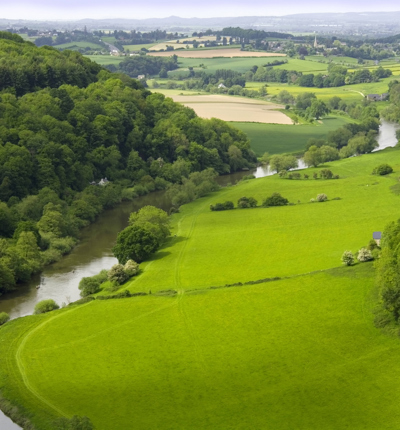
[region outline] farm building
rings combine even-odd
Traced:
[[[371,101],[383,101],[388,99],[389,95],[388,93],[384,93],[382,94],[369,94],[367,95],[367,99]]]
[[[373,232],[373,238],[377,244],[379,247],[380,245],[382,233],[379,231],[375,232]]]

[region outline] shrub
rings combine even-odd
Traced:
[[[231,201],[226,201],[224,204],[225,211],[226,210],[233,210],[234,208],[234,203]]]
[[[368,250],[373,251],[374,249],[378,249],[380,248],[374,239],[371,239],[367,247]]]
[[[288,204],[289,202],[287,198],[282,197],[280,193],[274,193],[269,197],[268,197],[263,201],[262,205],[263,207],[278,206],[283,206]]]
[[[322,169],[320,172],[320,177],[324,179],[331,179],[333,178],[333,174],[331,170],[327,169]]]
[[[363,262],[369,261],[373,260],[373,257],[371,251],[365,248],[361,248],[358,253],[357,257],[358,261]]]
[[[94,294],[100,291],[100,285],[108,279],[107,274],[108,274],[106,270],[102,270],[100,273],[94,276],[90,277],[86,277],[82,278],[80,282],[78,287],[81,291],[80,296],[85,297],[89,295]]]
[[[389,165],[385,163],[378,166],[373,170],[372,174],[379,175],[385,175],[389,174],[393,172],[393,168]]]
[[[93,294],[97,293],[100,289],[100,284],[94,280],[90,277],[85,277],[80,280],[79,287],[78,287],[81,291],[80,295],[83,297]]]
[[[224,204],[222,203],[217,203],[214,205],[210,205],[210,210],[213,211],[221,211],[225,210]]]
[[[348,266],[350,266],[354,264],[354,256],[352,252],[350,251],[345,251],[342,256],[341,259],[342,263]]]
[[[327,201],[328,199],[327,195],[323,193],[319,194],[318,193],[316,200],[316,201],[321,202]]]
[[[252,197],[248,197],[250,198],[244,196],[239,199],[237,205],[238,208],[249,208],[256,207],[257,205],[257,200]]]
[[[134,276],[138,273],[139,269],[139,264],[137,263],[133,260],[128,260],[125,265],[124,268],[125,273],[130,277]]]
[[[39,302],[35,305],[34,312],[34,314],[40,314],[49,312],[60,308],[59,307],[58,305],[55,301],[51,299],[46,299],[48,300],[43,300]]]
[[[109,270],[108,275],[108,280],[117,285],[120,285],[127,281],[129,277],[127,273],[125,272],[124,267],[122,264],[116,264]]]
[[[279,172],[279,176],[282,178],[285,178],[286,177],[288,173],[287,170],[283,170]]]
[[[4,312],[0,312],[0,326],[4,324],[8,321],[9,321],[10,318],[8,314]]]

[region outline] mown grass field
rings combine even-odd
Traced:
[[[258,154],[261,155],[266,152],[273,154],[296,152],[304,150],[307,141],[312,138],[321,139],[325,139],[329,132],[337,129],[349,122],[348,118],[342,117],[324,117],[321,124],[311,125],[287,125],[267,124],[236,122],[231,125],[245,132],[250,140],[252,149]]]
[[[400,417],[400,392],[397,388],[400,369],[400,342],[383,334],[374,327],[372,309],[376,305],[373,264],[367,263],[338,268],[343,250],[356,251],[370,241],[373,231],[382,230],[388,222],[399,218],[399,196],[393,192],[400,173],[400,149],[391,149],[335,162],[306,171],[310,175],[326,166],[341,177],[337,180],[288,180],[273,176],[244,182],[221,190],[182,207],[172,218],[172,236],[151,260],[141,265],[141,274],[120,288],[153,293],[146,296],[115,300],[96,300],[84,305],[68,307],[48,314],[17,319],[0,328],[0,391],[42,430],[50,430],[53,419],[58,416],[87,415],[98,430],[247,429],[286,430],[343,430],[347,429],[382,430],[397,428]],[[208,205],[250,195],[260,200],[278,191],[292,202],[293,206],[211,212]],[[384,177],[371,176],[372,169],[382,163],[390,163],[395,173]],[[232,283],[253,281],[272,277],[283,279],[253,285],[219,288]],[[322,203],[308,203],[319,193],[327,193],[329,201]],[[175,290],[177,294],[163,295],[162,290]]]
[[[0,329],[0,385],[8,387],[3,392],[23,406],[39,429],[48,430],[56,415],[89,415],[97,430],[154,429],[234,429],[299,430],[322,429],[331,430],[358,429],[382,430],[398,428],[400,391],[396,389],[400,362],[400,344],[397,339],[388,338],[373,326],[372,310],[373,267],[369,263],[351,268],[344,268],[257,285],[203,291],[199,294],[183,294],[173,297],[151,296],[119,300],[96,301],[43,316],[28,317],[14,321]]]

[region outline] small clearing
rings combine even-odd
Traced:
[[[172,51],[154,52],[150,52],[146,55],[155,56],[161,56],[168,57],[174,55],[184,58],[208,58],[225,57],[229,58],[238,57],[286,57],[286,54],[282,54],[262,52],[258,52],[242,51],[238,48],[228,49],[214,49],[194,51],[176,50]]]

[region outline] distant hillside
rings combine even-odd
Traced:
[[[34,29],[71,29],[87,27],[89,29],[117,29],[130,30],[134,28],[140,30],[166,29],[172,31],[188,31],[196,29],[210,29],[220,30],[225,27],[238,27],[270,31],[287,32],[306,32],[315,31],[319,33],[329,33],[374,35],[382,37],[400,33],[400,11],[398,12],[371,12],[349,13],[315,13],[297,14],[282,16],[255,16],[233,17],[195,18],[184,18],[173,16],[162,18],[136,19],[85,19],[74,21],[37,21],[0,19],[0,29],[28,27]]]

